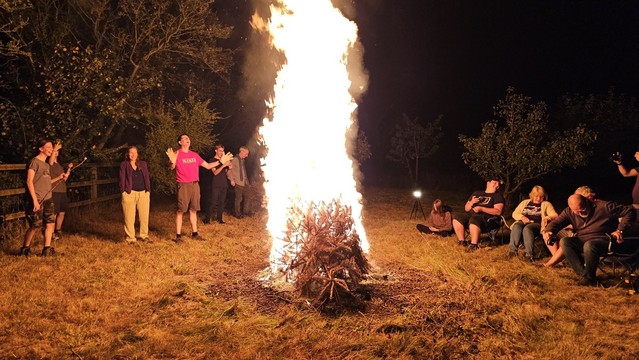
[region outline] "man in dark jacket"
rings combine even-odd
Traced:
[[[631,227],[636,211],[630,206],[625,206],[613,202],[597,200],[591,201],[579,194],[572,194],[568,200],[568,208],[564,209],[561,214],[547,225],[542,232],[546,241],[556,232],[571,224],[575,232],[574,236],[561,238],[560,245],[566,258],[577,275],[581,276],[580,285],[596,285],[596,272],[600,257],[607,253],[610,241],[623,242],[623,232]]]

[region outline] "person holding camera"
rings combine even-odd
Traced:
[[[575,235],[561,238],[559,242],[563,254],[575,272],[580,278],[579,285],[590,286],[597,286],[596,273],[600,257],[608,252],[611,241],[621,244],[624,240],[624,231],[630,229],[635,215],[635,210],[630,206],[621,205],[614,202],[597,200],[592,201],[580,194],[573,194],[568,199],[568,207],[562,211],[560,215],[549,223],[542,231],[544,240],[548,242],[554,234],[567,226],[572,225]]]
[[[611,160],[618,166],[618,169],[622,176],[627,177],[636,177],[635,184],[632,193],[633,206],[635,209],[639,209],[639,167],[636,167],[629,170],[624,166],[622,162],[622,155],[618,152],[611,156]],[[639,161],[639,150],[634,153],[635,160]]]

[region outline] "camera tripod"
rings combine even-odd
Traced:
[[[422,214],[425,221],[426,220],[426,216],[423,208],[421,204],[421,202],[419,198],[416,198],[413,204],[413,205],[410,217],[409,219],[417,218],[419,210]]]

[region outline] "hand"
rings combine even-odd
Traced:
[[[220,161],[221,164],[225,164],[233,159],[233,154],[229,152],[222,155],[222,156],[219,161]]]
[[[171,164],[176,164],[177,158],[177,154],[172,148],[168,148],[166,152],[166,154],[168,157]]]
[[[552,237],[553,233],[551,232],[545,232],[541,235],[543,235],[543,238],[546,243],[547,243],[550,238]]]
[[[526,216],[522,216],[521,219],[521,220],[523,224],[527,224],[531,222],[530,219],[529,220]]]
[[[235,187],[236,184],[235,183],[232,179],[230,182],[230,183],[232,187]]]
[[[53,151],[55,152],[57,152],[62,148],[62,144],[58,142],[54,144],[54,148]]]
[[[34,204],[33,211],[36,212],[41,208],[39,207],[41,207],[39,202],[36,200],[35,202],[34,200]]]
[[[612,231],[611,236],[615,239],[617,243],[622,243],[623,241],[623,234],[621,231],[617,230],[613,232]]]

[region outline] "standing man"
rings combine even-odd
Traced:
[[[167,149],[166,153],[169,159],[171,170],[175,169],[178,191],[178,200],[176,218],[176,237],[174,241],[178,243],[182,242],[181,233],[183,213],[189,210],[189,217],[192,228],[192,238],[198,240],[205,240],[198,235],[197,226],[197,212],[200,208],[199,165],[210,170],[220,162],[209,163],[205,161],[196,153],[190,150],[190,138],[185,134],[178,136],[178,142],[180,149],[175,153],[172,148]],[[228,163],[232,158],[232,154],[224,154],[220,157],[220,161]]]
[[[639,166],[628,170],[622,163],[621,157],[618,152],[613,158],[613,162],[617,164],[618,169],[622,176],[627,177],[636,177],[636,181],[632,193],[633,206],[635,209],[639,209]],[[639,161],[639,150],[635,152],[634,156],[637,161]]]
[[[489,230],[491,226],[498,223],[504,207],[505,200],[502,194],[497,192],[501,183],[501,179],[495,176],[488,179],[486,183],[486,189],[483,191],[477,191],[473,192],[464,207],[466,213],[460,214],[454,214],[453,223],[453,227],[458,239],[460,245],[466,245],[465,233],[466,226],[469,229],[471,241],[467,251],[471,252],[478,249],[478,245],[481,233]]]
[[[215,208],[217,213],[216,220],[219,224],[224,224],[223,218],[223,214],[225,206],[226,196],[228,186],[227,171],[232,168],[231,161],[222,161],[224,154],[224,145],[218,143],[215,146],[215,154],[213,161],[219,163],[211,169],[213,174],[212,185],[212,198],[206,213],[206,217],[205,222],[209,222],[213,214]]]
[[[56,219],[55,208],[52,197],[52,182],[63,181],[68,177],[69,172],[63,173],[52,179],[50,173],[50,165],[46,162],[47,158],[53,154],[54,147],[51,141],[44,139],[38,140],[38,148],[39,152],[30,162],[27,169],[26,190],[26,198],[25,213],[30,226],[26,231],[23,246],[21,247],[19,255],[29,256],[31,254],[30,245],[36,232],[39,228],[43,230],[44,236],[44,246],[42,252],[42,256],[49,256],[54,255],[54,250],[51,246],[52,235],[54,231],[54,224]]]
[[[591,201],[579,194],[573,194],[568,199],[568,208],[564,209],[560,215],[549,223],[542,231],[545,242],[555,233],[569,225],[573,225],[574,235],[560,238],[560,246],[564,255],[577,275],[581,277],[579,285],[596,286],[596,272],[600,257],[608,252],[610,241],[616,241],[619,245],[624,241],[623,232],[631,227],[636,211],[630,206],[625,206],[609,201],[603,201],[599,200]]]
[[[62,224],[64,220],[65,214],[69,201],[67,193],[67,188],[66,181],[62,179],[52,183],[52,198],[55,205],[56,220],[55,221],[55,229],[51,239],[56,242],[60,237]],[[49,158],[48,162],[50,166],[50,174],[53,179],[60,177],[65,171],[59,161],[59,152],[62,147],[61,141],[57,141],[54,147],[52,155]],[[70,170],[73,166],[73,163],[69,163],[67,172],[66,173],[68,178]]]
[[[244,213],[241,206],[244,198],[243,194],[245,186],[248,185],[248,178],[245,165],[245,160],[249,154],[249,149],[245,146],[241,146],[238,154],[231,162],[231,167],[227,174],[230,181],[231,186],[234,187],[235,198],[234,203],[234,217],[241,218],[248,212],[246,200],[244,206]]]

